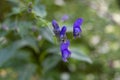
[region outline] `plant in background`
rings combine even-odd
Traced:
[[[50,70],[52,70],[62,64],[61,59],[59,55],[60,50],[61,51],[63,61],[66,62],[69,57],[71,57],[74,59],[91,63],[91,59],[87,56],[79,51],[74,45],[69,51],[70,43],[70,42],[68,38],[67,37],[66,33],[68,29],[68,27],[64,26],[60,29],[59,25],[58,24],[55,20],[52,21],[53,30],[55,35],[59,41],[60,45],[57,45],[55,42],[54,37],[51,31],[52,29],[50,28],[49,27],[51,22],[44,18],[47,14],[46,9],[45,11],[45,6],[40,3],[39,0],[36,0],[32,2],[28,2],[31,0],[14,1],[16,0],[11,0],[7,1],[10,6],[10,10],[8,10],[12,12],[4,13],[4,8],[1,14],[6,14],[6,17],[1,19],[0,22],[0,26],[1,24],[0,31],[0,68],[1,70],[5,70],[8,74],[6,74],[6,78],[2,78],[0,77],[1,80],[4,79],[4,80],[7,79],[15,80],[13,79],[22,80],[30,80],[31,77],[35,79],[35,80],[42,79],[42,78],[45,80],[45,79],[48,73],[49,75]],[[81,23],[78,21],[74,31],[73,33],[75,33],[75,37],[77,37],[77,36],[80,32]],[[58,72],[61,69],[57,68]],[[67,65],[67,69],[69,68]],[[0,1],[3,2],[4,4],[4,1]],[[72,32],[73,31],[69,32],[72,33]],[[73,62],[68,63],[69,64]],[[5,6],[8,4],[4,5]],[[3,8],[5,7],[0,7]],[[10,68],[10,72],[9,70]]]

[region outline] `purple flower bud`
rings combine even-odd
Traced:
[[[52,27],[53,25],[54,30],[60,31],[60,29],[58,24],[55,19],[54,21],[53,19],[52,23]]]
[[[53,19],[52,24],[52,25],[54,29],[53,30],[56,37],[59,37],[60,35],[60,29],[58,24],[55,19],[54,21]]]
[[[74,22],[73,27],[73,34],[74,38],[80,37],[80,33],[82,32],[81,28],[82,22],[83,24],[83,19],[81,18],[79,18]]]
[[[27,9],[28,13],[30,13],[32,12],[32,2],[29,2],[28,5],[28,11]]]
[[[67,41],[61,43],[60,48],[62,55],[62,60],[65,62],[67,62],[67,57],[68,59],[71,55],[71,53],[69,49],[68,48],[70,44],[69,40],[65,40]]]
[[[30,29],[34,32],[38,31],[36,30],[38,29],[34,26]]]
[[[61,19],[62,23],[63,22],[69,19],[69,16],[67,15],[63,15]]]
[[[8,26],[4,24],[3,24],[1,28],[6,31],[9,30]]]
[[[67,30],[66,26],[63,26],[60,32],[60,40],[64,41],[65,39],[66,41],[66,30]]]
[[[28,8],[27,12],[30,13],[32,12],[32,8]]]

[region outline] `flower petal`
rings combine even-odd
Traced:
[[[83,22],[83,18],[79,18],[74,22],[73,26],[76,27],[80,27],[81,26]]]
[[[67,41],[61,43],[60,47],[62,55],[62,60],[65,62],[67,62],[67,58],[69,58],[71,54],[70,50],[68,48],[70,44],[69,40],[65,40]]]
[[[71,53],[68,49],[64,49],[62,52],[62,60],[65,62],[67,62],[67,58],[69,58],[71,54]]]
[[[69,49],[68,48],[70,44],[69,40],[65,40],[67,41],[61,43],[61,46],[60,44],[61,51],[65,49]]]
[[[82,32],[80,28],[74,28],[73,31],[73,35],[76,39],[76,37],[80,37],[80,33]]]
[[[67,30],[66,26],[63,26],[60,32],[60,38],[61,40],[65,40],[66,38],[66,30]]]
[[[80,33],[82,32],[81,28],[82,22],[83,24],[83,19],[81,18],[79,18],[74,22],[73,27],[73,34],[74,38],[79,37],[80,37]]]
[[[54,21],[53,19],[52,24],[53,28],[54,26],[54,30],[60,31],[60,29],[58,24],[55,19]]]
[[[53,31],[56,37],[59,39],[60,35],[60,29],[58,24],[55,19],[54,21],[53,19],[52,23],[53,29],[54,27]]]

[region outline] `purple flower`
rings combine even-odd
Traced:
[[[67,48],[71,45],[70,44],[69,40],[65,40],[67,41],[61,43],[60,48],[62,55],[62,60],[65,62],[67,62],[67,57],[68,59],[71,55],[71,53],[69,49]]]
[[[60,32],[60,40],[62,41],[66,40],[67,36],[66,38],[66,30],[67,30],[66,26],[63,26]]]
[[[4,30],[7,31],[9,29],[7,25],[4,24],[0,27]]]
[[[69,19],[69,16],[67,15],[63,15],[61,19],[62,23],[63,22]]]
[[[53,19],[52,24],[53,27],[55,29],[53,30],[56,37],[59,37],[60,35],[60,29],[58,24],[55,19],[54,21]]]
[[[80,33],[82,32],[81,28],[82,22],[83,24],[83,19],[81,18],[79,18],[74,22],[73,27],[73,34],[74,38],[80,37]]]

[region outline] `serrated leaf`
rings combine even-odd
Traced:
[[[23,66],[27,64],[25,63],[28,63],[30,61],[31,51],[25,50],[20,49],[21,50],[19,50],[15,53],[18,53],[13,55],[13,58],[10,59],[10,63],[9,61],[5,62],[4,66],[2,67],[10,67],[14,69],[14,70],[18,70],[22,68],[20,67],[24,67]]]
[[[42,64],[44,73],[56,66],[59,61],[61,60],[59,56],[55,55],[56,56],[51,56],[45,59]]]
[[[47,14],[45,10],[45,6],[41,5],[42,6],[35,6],[33,9],[35,15],[41,17],[45,17]]]
[[[25,47],[23,46],[28,46],[35,50],[35,52],[38,52],[39,50],[37,44],[34,39],[28,38],[29,39],[20,40],[15,42],[9,46],[5,48],[0,50],[0,66],[2,66],[2,64],[14,56],[15,52],[16,54],[18,49],[19,51],[19,49]]]
[[[14,44],[15,48],[16,47],[16,49],[17,49],[21,48],[25,46],[28,46],[35,50],[35,52],[38,52],[39,50],[37,44],[35,40],[31,38],[27,38],[27,39],[20,40],[15,43]],[[16,45],[16,46],[15,46],[15,45]]]
[[[17,7],[13,7],[15,8],[12,8],[12,12],[8,14],[7,13],[7,17],[11,17],[10,16],[19,14],[24,10],[19,10],[21,9]]]
[[[24,37],[29,36],[29,30],[32,25],[30,22],[29,22],[23,21],[25,22],[19,22],[18,26],[19,26],[18,30],[19,28],[19,33],[22,38],[26,38]]]
[[[41,33],[45,39],[52,43],[54,43],[53,34],[49,29],[48,27],[44,27],[43,29],[42,27],[40,31]]]

